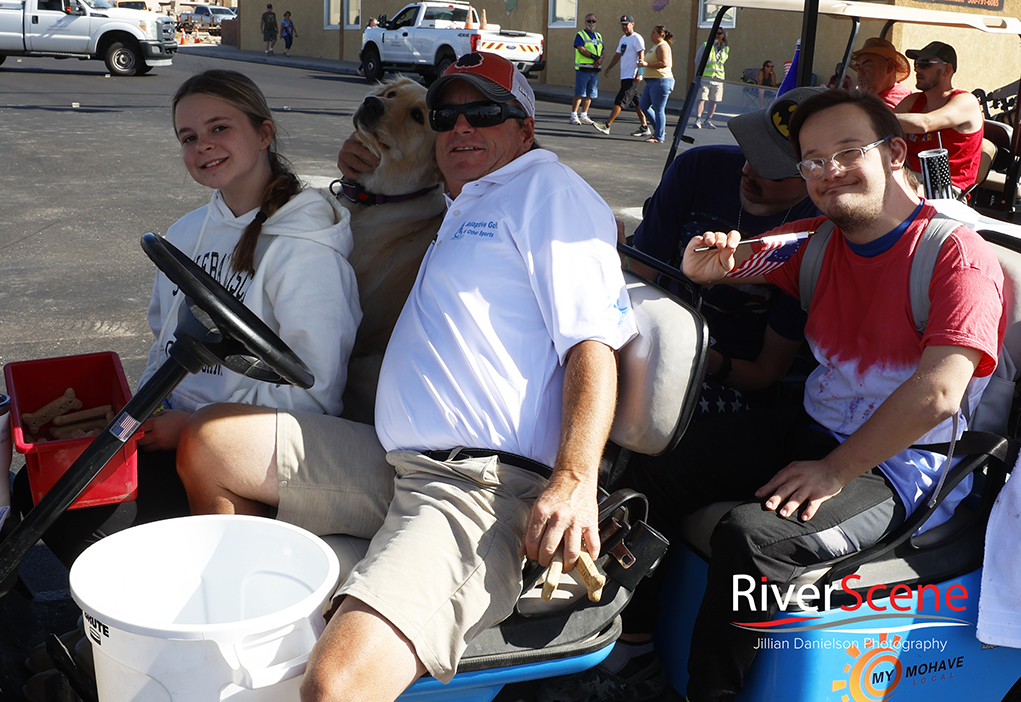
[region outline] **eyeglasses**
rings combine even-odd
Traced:
[[[808,159],[800,161],[796,165],[803,179],[807,181],[817,179],[823,176],[828,163],[832,163],[837,170],[844,172],[860,168],[865,155],[869,151],[892,138],[892,136],[888,136],[862,147],[854,147],[837,152],[827,159],[819,158]]]
[[[430,125],[434,131],[441,132],[449,131],[455,128],[459,115],[463,114],[471,127],[480,128],[493,127],[503,123],[510,118],[526,118],[527,114],[522,110],[507,103],[485,102],[474,102],[465,104],[444,106],[431,111],[429,115]]]
[[[936,59],[916,59],[914,62],[914,66],[916,70],[923,70],[934,66],[948,63],[948,62]]]
[[[768,68],[772,68],[775,66],[772,64],[768,64],[764,67]]]
[[[590,20],[586,19],[585,22],[587,24],[596,24],[597,20],[593,19],[594,20]]]
[[[716,36],[723,36],[725,32],[719,31],[716,34]]]

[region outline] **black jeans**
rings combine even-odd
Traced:
[[[731,622],[768,622],[777,612],[775,601],[764,611],[755,611],[743,596],[734,608],[735,575],[750,575],[758,586],[761,576],[782,589],[811,565],[870,546],[904,519],[904,510],[891,484],[876,468],[850,482],[840,493],[824,503],[810,522],[800,521],[800,511],[785,519],[765,509],[753,493],[791,461],[822,459],[838,445],[836,439],[819,429],[801,408],[773,408],[726,415],[699,424],[670,455],[640,460],[625,474],[625,483],[650,497],[650,523],[674,542],[680,542],[680,518],[707,504],[728,500],[750,500],[732,510],[720,521],[712,535],[707,588],[696,619],[689,663],[688,698],[693,702],[732,700],[742,689],[744,676],[754,658],[760,634],[733,626]],[[653,632],[659,595],[668,569],[664,563],[641,589],[625,613],[625,632]]]
[[[138,494],[134,501],[65,511],[42,537],[44,542],[64,565],[69,568],[76,558],[90,545],[109,535],[135,525],[190,514],[186,493],[176,471],[176,451],[157,451],[149,452],[138,450]],[[23,516],[32,508],[32,501],[27,471],[22,469],[15,478],[13,501]]]

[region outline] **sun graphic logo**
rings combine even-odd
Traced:
[[[864,652],[854,645],[849,646],[845,652],[855,660],[845,665],[844,672],[848,678],[833,680],[831,689],[835,692],[846,690],[847,694],[841,695],[841,702],[881,702],[890,698],[902,678],[903,671],[896,648],[900,645],[901,637],[896,635],[889,643],[887,633],[882,633],[877,641],[873,639],[865,640]]]

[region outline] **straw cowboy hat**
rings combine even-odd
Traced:
[[[880,55],[886,58],[894,61],[896,68],[896,81],[900,82],[906,79],[910,74],[910,65],[906,56],[898,52],[892,43],[888,40],[877,37],[873,37],[866,40],[862,48],[852,53],[852,62],[857,62],[861,54],[868,53]]]

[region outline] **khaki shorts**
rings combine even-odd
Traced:
[[[700,100],[704,101],[708,100],[714,102],[720,102],[723,98],[723,83],[714,81],[705,81],[704,78],[701,87],[701,95]]]
[[[394,451],[384,455],[371,427],[319,415],[278,412],[278,469],[281,499],[278,518],[304,525],[360,536],[371,526],[374,533],[367,553],[336,593],[352,595],[379,612],[411,641],[419,658],[433,677],[449,683],[468,643],[482,631],[509,617],[520,594],[522,561],[517,555],[532,502],[546,486],[546,480],[530,472],[501,464],[495,457],[439,462],[412,451]],[[380,518],[378,504],[389,501],[384,518]],[[387,475],[393,500],[387,497]]]

